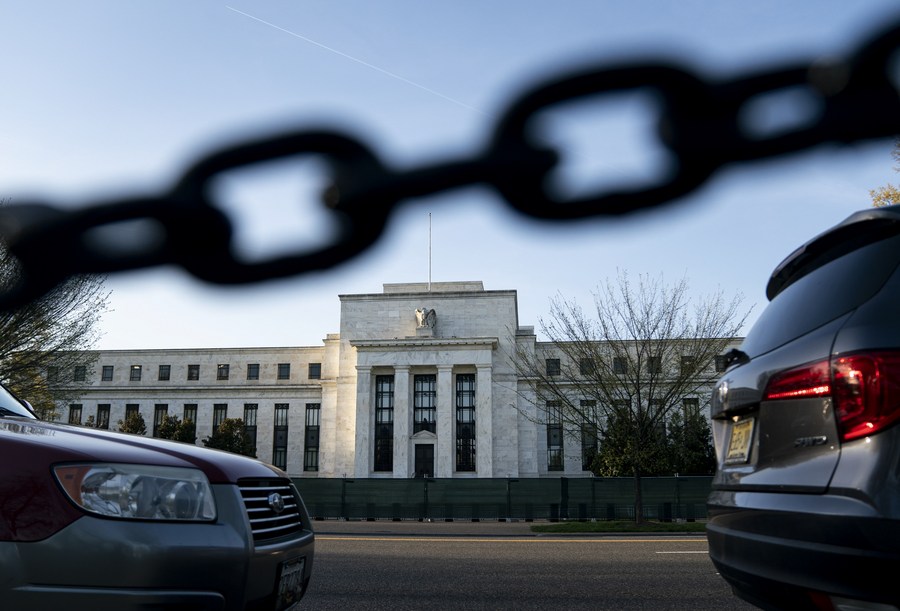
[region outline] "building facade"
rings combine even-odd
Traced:
[[[57,410],[61,420],[115,430],[131,411],[141,413],[152,436],[165,414],[195,422],[198,443],[209,436],[225,418],[242,418],[258,458],[285,469],[292,477],[405,478],[423,476],[444,478],[574,476],[585,475],[581,446],[596,442],[577,435],[553,436],[537,415],[511,360],[517,348],[541,352],[553,348],[536,341],[533,327],[519,326],[516,290],[485,290],[481,282],[450,282],[444,283],[386,284],[382,293],[341,295],[340,333],[326,335],[322,346],[310,347],[99,351],[91,370],[72,373],[81,397]]]

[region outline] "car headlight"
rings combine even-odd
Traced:
[[[146,465],[114,464],[93,464],[62,465],[54,467],[55,476],[70,499],[86,511],[107,517],[127,519],[155,520],[212,521],[216,519],[216,510],[211,488],[206,476],[198,469]]]

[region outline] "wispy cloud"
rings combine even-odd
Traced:
[[[345,53],[292,31],[230,6],[225,6],[230,10],[260,23],[323,49],[378,72],[384,75],[415,87],[468,110],[484,115],[483,111],[449,96],[392,72]]]

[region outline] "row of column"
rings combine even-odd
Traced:
[[[410,366],[393,366],[394,383],[393,426],[394,443],[393,450],[393,476],[397,478],[411,477],[413,472],[412,457],[415,443],[433,443],[435,447],[435,476],[441,478],[453,477],[455,473],[456,453],[456,392],[453,376],[453,365],[438,365],[436,380],[436,434],[434,439],[424,436],[412,439],[412,395]],[[355,462],[355,477],[367,477],[371,475],[374,458],[374,382],[371,366],[357,366],[357,386]],[[480,477],[492,477],[492,369],[490,365],[476,365],[475,429],[476,433],[476,475]]]

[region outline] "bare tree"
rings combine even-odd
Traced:
[[[96,357],[90,350],[99,335],[98,322],[107,308],[109,293],[104,289],[103,278],[94,276],[75,276],[41,298],[15,310],[0,311],[0,378],[13,392],[33,405],[39,416],[51,419],[56,417],[56,406],[80,395],[80,389],[90,381]],[[15,282],[18,272],[16,261],[0,245],[0,287]]]
[[[559,297],[552,300],[549,318],[539,320],[541,329],[550,342],[533,344],[520,343],[513,361],[519,377],[526,382],[523,395],[533,419],[548,426],[548,439],[563,432],[578,437],[589,433],[620,440],[621,449],[617,468],[634,477],[636,522],[644,521],[640,476],[653,470],[660,457],[658,449],[665,438],[665,427],[672,410],[701,409],[708,403],[709,392],[717,377],[714,360],[733,344],[749,312],[739,315],[740,296],[727,300],[720,291],[691,305],[687,279],[668,285],[659,277],[640,276],[636,287],[625,272],[620,272],[615,281],[607,280],[594,294],[594,311],[590,317],[575,302]]]

